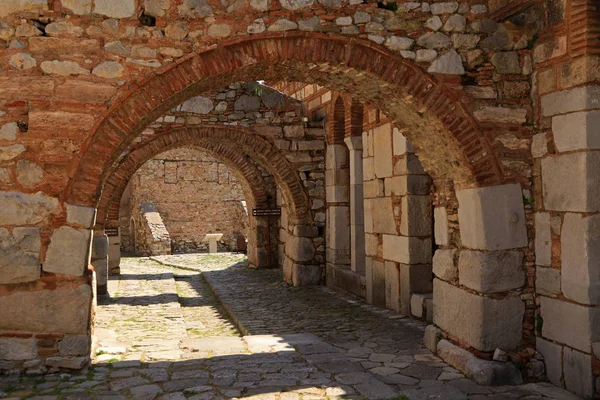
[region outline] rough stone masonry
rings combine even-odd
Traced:
[[[598,118],[600,106],[599,11],[596,1],[471,0],[423,2],[352,0],[7,0],[0,2],[0,278],[0,366],[6,370],[25,370],[31,362],[66,368],[82,367],[88,362],[94,316],[94,287],[105,280],[108,250],[92,249],[117,222],[121,195],[134,171],[145,161],[176,145],[196,145],[226,160],[240,175],[245,198],[254,205],[283,208],[273,231],[278,244],[271,254],[264,247],[265,221],[249,218],[249,263],[262,268],[274,260],[282,267],[284,279],[297,286],[327,283],[350,290],[377,305],[428,318],[440,328],[439,336],[484,359],[501,349],[529,376],[537,376],[535,365],[543,355],[548,380],[582,397],[600,397],[600,260],[600,200]],[[234,83],[265,81],[296,100],[288,109],[269,99],[283,94],[260,90],[244,94],[238,108],[225,99],[203,100]],[[205,118],[170,114],[172,109],[185,113],[184,106],[227,117]],[[167,122],[163,130],[151,126]]]

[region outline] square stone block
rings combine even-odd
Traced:
[[[31,227],[17,227],[10,232],[4,228],[0,228],[0,284],[10,284],[33,281],[39,279],[41,273],[40,262],[40,251],[41,241],[39,228]]]
[[[583,398],[590,399],[594,394],[594,378],[592,368],[592,359],[590,355],[565,347],[563,355],[564,375],[565,386],[567,390]]]
[[[402,214],[400,226],[400,234],[408,236],[430,236],[432,228],[432,208],[430,196],[407,195],[402,198]]]
[[[459,283],[478,292],[487,293],[503,292],[514,289],[521,288],[525,282],[525,271],[523,267],[523,253],[519,251],[506,251],[484,252],[468,250],[464,250],[460,252],[458,265],[459,273]]]
[[[542,330],[542,336],[560,343],[563,343],[571,347],[590,354],[592,347],[592,342],[600,340],[600,321],[600,308],[593,308],[587,307],[561,300],[541,296],[540,313],[543,321]]]
[[[337,185],[333,186],[325,186],[326,198],[326,203],[348,203],[350,200],[350,194],[349,185]]]
[[[551,342],[538,337],[536,340],[536,350],[540,352],[543,355],[546,368],[546,374],[550,382],[556,386],[561,387],[563,386],[562,377],[563,377],[562,358],[562,351],[563,347]]]
[[[383,235],[383,258],[389,260],[406,264],[431,264],[432,253],[431,238],[421,239],[417,237],[413,237],[390,235]]]
[[[434,279],[434,323],[447,332],[463,340],[471,346],[481,351],[493,351],[497,348],[507,351],[517,348],[521,342],[522,324],[525,306],[522,300],[516,297],[506,297],[502,299],[494,299],[473,294],[438,279]]]
[[[523,202],[521,187],[519,184],[509,184],[505,185],[491,186],[481,188],[458,190],[456,192],[459,204],[458,214],[459,218],[461,239],[464,246],[474,249],[487,250],[499,250],[524,247],[528,244]]]
[[[431,294],[412,294],[410,302],[411,306],[411,314],[418,318],[423,318],[424,312],[425,300],[432,299],[433,295]]]
[[[92,228],[96,221],[96,209],[92,207],[80,206],[68,204],[66,205],[67,213],[67,223],[71,224],[76,225],[83,228]]]
[[[594,215],[585,217],[579,214],[567,213],[564,217],[561,236],[561,286],[564,296],[579,303],[593,305],[600,305],[600,215]]]
[[[595,212],[600,211],[600,187],[597,174],[600,169],[600,152],[581,152],[579,153],[564,154],[542,158],[542,175],[544,204],[545,210],[579,212]]]
[[[441,246],[448,245],[449,240],[448,223],[448,218],[447,211],[445,207],[438,207],[434,209],[434,231],[435,243]]]
[[[43,265],[43,271],[78,276],[83,275],[84,271],[90,263],[91,243],[92,241],[91,230],[85,229],[76,229],[66,226],[62,226],[53,233],[50,239],[50,244],[47,251]]]
[[[536,267],[536,279],[535,284],[537,293],[549,296],[558,296],[561,292],[561,271],[557,269],[545,267]]]
[[[25,338],[0,337],[0,360],[29,360],[37,357],[37,351],[36,340],[31,338],[23,339]]]
[[[383,178],[391,176],[393,171],[393,167],[392,156],[393,148],[391,130],[391,126],[389,123],[373,129],[374,141],[374,167],[376,178]]]
[[[560,91],[541,96],[541,110],[544,117],[560,114],[565,114],[582,110],[600,108],[600,86],[594,86],[590,85],[567,90]]]
[[[552,118],[552,131],[555,145],[560,152],[564,152],[576,150],[596,149],[600,148],[600,132],[598,128],[600,125],[600,111],[584,111],[561,115],[557,115]]]
[[[428,195],[429,194],[431,182],[429,177],[425,175],[401,175],[388,178],[385,179],[385,196],[403,196],[408,194],[421,195]]]
[[[414,152],[412,146],[404,136],[400,132],[395,126],[393,129],[393,149],[394,155],[401,156],[408,152]]]
[[[550,266],[552,257],[551,250],[552,241],[551,236],[550,213],[535,213],[535,243],[536,265],[545,266]]]
[[[27,291],[18,291],[6,296],[0,296],[0,321],[2,321],[2,329],[9,331],[25,331],[29,332],[86,334],[88,330],[92,297],[91,285],[85,284],[72,288],[70,284],[59,285],[51,290]]]
[[[370,156],[372,157],[363,158],[363,179],[366,180],[371,180],[376,179],[375,172],[374,161],[374,157]]]
[[[388,196],[383,198],[370,199],[371,208],[372,228],[372,233],[392,234],[396,234],[397,232],[395,219],[393,217],[392,200]],[[365,230],[367,230],[367,217],[365,214]]]
[[[349,158],[349,151],[346,145],[340,144],[336,144],[332,145],[327,145],[326,154],[326,170],[336,170],[340,169],[344,167],[348,168]]]
[[[328,227],[329,231],[328,240],[328,247],[334,249],[350,249],[350,210],[348,206],[330,206],[328,209]]]
[[[440,279],[447,281],[452,281],[458,278],[458,269],[454,262],[454,256],[457,250],[447,249],[437,249],[434,255],[433,260],[433,274]]]

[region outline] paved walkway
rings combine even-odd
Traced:
[[[233,398],[289,400],[330,399],[442,399],[505,400],[577,399],[549,384],[530,384],[517,387],[480,387],[430,353],[422,344],[424,324],[395,313],[366,305],[355,298],[324,287],[298,289],[282,283],[279,270],[248,270],[239,255],[184,255],[158,257],[161,263],[148,259],[123,259],[121,278],[109,281],[110,297],[100,300],[96,318],[97,355],[93,366],[79,374],[56,373],[30,377],[0,377],[0,398],[27,398],[43,400],[98,399],[229,399]]]

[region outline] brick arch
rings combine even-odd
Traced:
[[[505,180],[489,141],[458,96],[463,93],[458,84],[447,84],[426,73],[419,67],[373,42],[318,33],[317,32],[273,32],[221,42],[213,48],[199,51],[150,75],[113,104],[93,129],[79,155],[74,158],[71,170],[73,175],[65,193],[66,200],[74,204],[93,205],[98,198],[104,176],[110,167],[129,146],[135,136],[169,109],[198,94],[237,81],[265,80],[276,81],[300,81],[319,84],[334,90],[350,94],[381,109],[395,125],[403,127],[427,172],[436,179],[453,179],[458,187],[499,184]]]
[[[162,151],[177,147],[195,145],[214,152],[216,156],[231,161],[232,168],[240,174],[241,182],[247,181],[257,206],[267,206],[267,194],[263,189],[265,184],[253,161],[272,175],[288,205],[291,221],[309,221],[311,217],[307,194],[297,172],[275,146],[249,128],[210,126],[212,127],[180,127],[165,131],[152,140],[135,147],[107,172],[100,199],[97,205],[99,214],[98,218],[101,222],[103,209],[114,214],[120,203],[110,204],[119,199],[128,181],[127,174],[132,175],[143,163]]]
[[[201,139],[182,143],[177,140],[175,135],[164,135],[145,143],[129,155],[117,170],[110,175],[105,184],[98,205],[96,223],[97,227],[107,226],[108,221],[118,221],[121,199],[128,183],[139,168],[145,163],[156,156],[166,151],[182,147],[195,148],[209,153],[216,159],[226,165],[229,170],[235,175],[242,187],[246,199],[250,207],[267,207],[267,193],[264,180],[257,167],[250,162],[245,155],[225,144],[205,139]]]
[[[327,143],[331,145],[335,144],[339,144],[343,145],[346,129],[345,119],[346,117],[346,105],[342,96],[338,96],[331,101],[329,115],[333,116],[329,124],[329,128],[327,134]]]

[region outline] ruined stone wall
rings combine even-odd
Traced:
[[[248,236],[248,215],[243,203],[244,197],[241,187],[227,167],[205,152],[193,149],[177,149],[165,152],[145,163],[132,178],[133,199],[136,203],[147,202],[154,204],[169,234],[174,253],[198,252],[208,251],[208,243],[202,240],[207,233],[224,233],[223,237],[219,244],[219,251],[236,251],[238,235]],[[124,213],[120,219],[126,223],[131,216]]]

